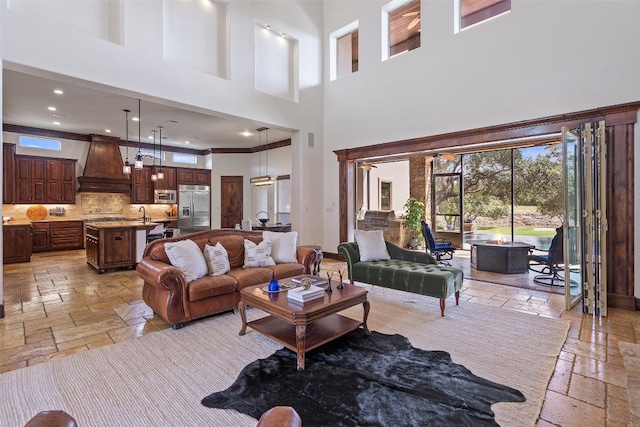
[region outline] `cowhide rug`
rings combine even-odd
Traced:
[[[243,369],[234,383],[226,390],[213,393],[202,400],[203,405],[213,408],[234,409],[258,419],[264,412],[274,406],[292,406],[300,415],[305,427],[322,426],[497,426],[490,405],[497,402],[521,402],[526,400],[520,391],[475,376],[463,366],[452,362],[449,353],[441,351],[426,351],[412,347],[407,338],[400,335],[389,335],[373,332],[369,337],[360,329],[306,354],[304,371],[296,371],[296,354],[286,349],[280,349],[267,358],[254,361]]]

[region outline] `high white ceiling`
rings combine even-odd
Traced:
[[[120,95],[115,91],[101,90],[81,85],[23,73],[8,69],[3,69],[3,123],[74,133],[110,135],[125,138],[125,109],[129,109],[129,141],[138,142],[138,124],[130,119],[138,116],[138,98]],[[162,126],[163,145],[195,149],[224,148],[251,148],[266,143],[267,135],[269,143],[291,138],[291,132],[271,128],[259,138],[257,128],[268,126],[263,123],[228,119],[141,100],[141,116],[140,133],[142,142],[153,143],[152,139],[147,138],[157,126]],[[56,96],[53,89],[60,89],[65,93]],[[47,107],[55,107],[56,111],[50,111]]]

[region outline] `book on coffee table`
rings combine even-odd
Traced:
[[[291,282],[297,284],[295,285],[300,285],[303,278],[307,278],[311,279],[311,284],[314,285],[322,285],[327,283],[329,281],[325,278],[324,278],[312,275],[302,275],[304,276],[299,276],[291,278]]]
[[[305,289],[302,287],[298,287],[291,289],[287,292],[287,298],[299,302],[304,302],[323,297],[325,292],[323,288],[313,285],[309,289]]]

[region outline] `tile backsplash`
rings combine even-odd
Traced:
[[[58,216],[49,215],[43,220],[54,219],[67,219],[72,220],[111,217],[137,218],[143,215],[138,211],[140,206],[145,206],[146,214],[155,218],[170,216],[177,216],[177,209],[176,205],[157,204],[134,205],[130,203],[130,195],[115,193],[78,193],[76,196],[76,204],[66,204],[58,205],[48,204],[42,205],[49,211],[58,208],[64,209],[64,216]],[[26,213],[27,209],[37,204],[2,204],[2,217],[12,217],[16,220],[28,220]]]

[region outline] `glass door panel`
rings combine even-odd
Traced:
[[[510,149],[463,154],[463,206],[464,222],[472,225],[464,234],[464,241],[475,240],[499,240],[512,241],[512,162]],[[469,247],[468,242],[465,247]]]
[[[461,181],[460,173],[454,174],[443,174],[434,176],[435,224],[433,228],[437,232],[443,232],[460,233],[461,201],[460,193],[461,189],[460,185]]]
[[[582,178],[584,174],[581,158],[581,143],[578,133],[563,126],[562,133],[564,199],[565,211],[564,238],[563,246],[564,254],[565,303],[567,311],[582,301],[583,276],[582,271],[582,255],[583,251],[582,230],[583,223],[582,212],[582,197],[583,185]]]
[[[551,245],[551,241],[556,234],[556,228],[562,226],[562,219],[564,215],[562,167],[562,148],[560,134],[556,141],[545,145],[513,149],[514,215],[514,241],[525,242],[535,246],[535,254],[540,255],[546,255]]]

